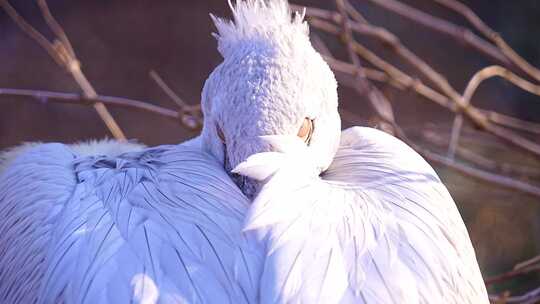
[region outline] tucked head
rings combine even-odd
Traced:
[[[252,154],[271,151],[275,148],[262,140],[259,136],[270,135],[286,135],[297,136],[309,146],[305,153],[311,153],[316,162],[317,169],[321,172],[328,167],[338,147],[340,131],[340,121],[337,109],[337,85],[333,74],[327,64],[311,45],[308,34],[308,26],[299,13],[292,16],[286,0],[245,0],[230,6],[235,20],[229,21],[213,18],[218,31],[215,35],[218,41],[218,48],[224,60],[211,74],[205,84],[202,95],[202,106],[205,119],[202,134],[202,146],[224,164],[225,169],[229,171]],[[248,196],[253,196],[259,187],[256,182],[237,177],[234,179]]]

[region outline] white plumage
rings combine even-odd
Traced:
[[[281,140],[286,149],[254,155],[238,167],[238,171],[258,179],[266,179],[265,183],[252,205],[245,220],[244,231],[255,234],[265,243],[267,257],[261,279],[261,286],[274,287],[261,289],[261,300],[267,303],[488,303],[487,295],[467,231],[452,199],[432,168],[414,151],[396,138],[375,129],[356,127],[343,131],[341,145],[330,167],[320,176],[309,170],[310,160],[305,158],[305,146],[296,138],[271,138],[273,142]]]
[[[244,214],[250,204],[216,161],[198,149],[181,146],[163,146],[124,154],[117,157],[99,156],[79,157],[69,147],[59,144],[46,144],[30,149],[13,161],[0,178],[1,223],[0,298],[5,303],[30,303],[38,299],[38,303],[127,303],[131,301],[151,303],[143,300],[158,299],[162,302],[217,303],[251,303],[255,301],[249,290],[255,290],[256,266],[251,265],[261,259],[256,251],[239,232]]]
[[[287,3],[282,0],[269,1],[247,0],[233,6],[234,23],[217,19],[219,48],[225,60],[208,78],[203,91],[204,126],[201,136],[183,144],[150,148],[120,143],[92,143],[83,147],[58,144],[33,145],[4,154],[0,174],[0,303],[340,303],[488,303],[486,291],[466,229],[453,201],[433,169],[414,151],[394,137],[373,129],[356,127],[340,132],[335,78],[326,64],[309,43],[307,26],[299,14],[291,20]],[[305,119],[312,121],[315,128],[308,144],[294,135]]]

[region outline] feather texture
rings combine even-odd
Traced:
[[[211,15],[218,32],[213,35],[218,41],[218,48],[221,54],[226,57],[241,47],[239,44],[248,42],[252,44],[254,40],[281,40],[285,42],[288,39],[295,39],[298,37],[307,38],[308,32],[308,24],[303,20],[305,14],[297,14],[291,19],[291,11],[286,0],[274,0],[270,1],[262,0],[244,0],[238,1],[234,4],[229,0],[229,5],[233,15],[233,20],[225,20]]]
[[[486,291],[465,226],[452,199],[432,168],[416,152],[394,137],[373,129],[355,127],[342,132],[342,144],[330,167],[320,178],[300,169],[305,160],[292,154],[275,157],[270,153],[252,157],[255,166],[243,165],[249,175],[258,175],[252,171],[264,164],[277,167],[263,170],[274,172],[260,191],[247,215],[245,230],[266,243],[266,258],[261,280],[261,300],[265,303],[488,303]]]
[[[238,167],[237,172],[265,180],[265,184],[251,205],[215,160],[201,151],[197,140],[185,145],[156,147],[114,156],[78,156],[67,146],[59,144],[40,145],[30,148],[11,161],[0,179],[0,282],[1,302],[81,303],[390,303],[488,303],[487,295],[467,232],[453,201],[434,171],[418,154],[398,140],[382,132],[367,128],[351,128],[343,132],[341,146],[330,168],[320,177],[305,168],[314,165],[291,138],[275,136],[266,139],[282,151],[256,154]]]
[[[263,261],[255,242],[250,242],[240,233],[243,219],[248,207],[247,200],[218,163],[199,149],[183,146],[162,146],[115,156],[77,157],[68,147],[58,144],[39,145],[24,153],[12,163],[0,180],[0,242],[3,252],[0,256],[0,279],[10,284],[0,284],[0,302],[77,303],[171,303],[255,303],[257,296],[258,269]]]

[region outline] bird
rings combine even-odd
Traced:
[[[452,198],[432,167],[407,144],[387,133],[368,127],[352,127],[342,131],[338,108],[337,83],[331,69],[310,43],[308,26],[303,12],[292,13],[287,0],[240,0],[231,5],[232,20],[211,16],[217,30],[215,35],[223,61],[211,72],[202,89],[203,128],[199,136],[180,144],[149,147],[118,142],[95,142],[72,146],[59,143],[31,144],[4,154],[0,174],[0,301],[7,303],[435,303],[489,303],[479,266],[465,225]]]

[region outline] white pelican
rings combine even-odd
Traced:
[[[394,137],[373,129],[356,127],[341,132],[337,104],[336,82],[330,69],[309,42],[307,24],[298,13],[292,18],[286,0],[247,0],[232,6],[234,18],[231,22],[216,18],[218,46],[224,60],[209,77],[201,93],[205,124],[199,137],[180,145],[145,148],[129,146],[126,153],[103,153],[97,145],[90,145],[94,152],[61,144],[36,145],[9,155],[0,174],[0,303],[292,303],[488,303],[487,295],[467,230],[450,195],[431,167],[413,150]]]

